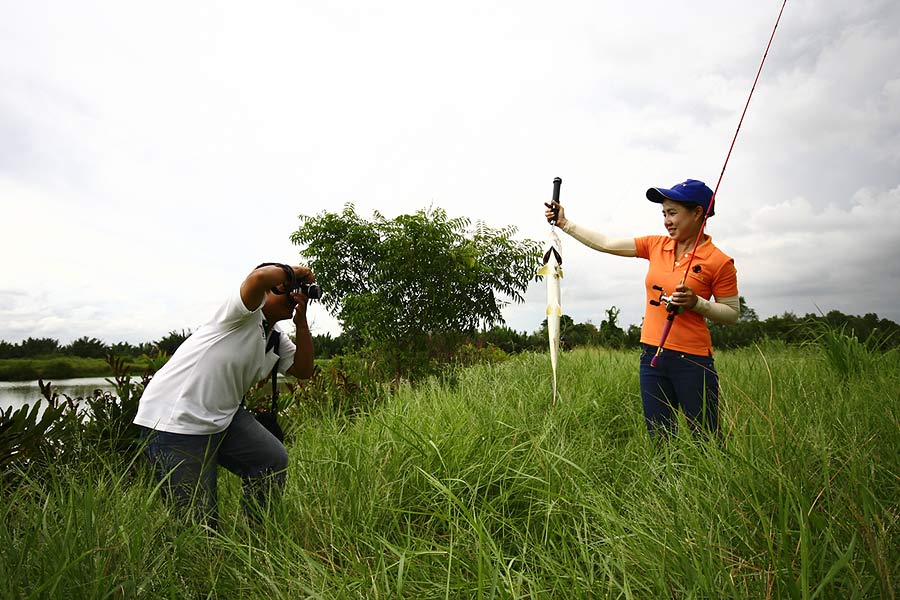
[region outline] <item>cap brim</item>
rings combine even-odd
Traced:
[[[676,188],[675,189],[663,188],[651,188],[647,190],[647,198],[654,202],[661,203],[667,199],[680,202],[692,202],[697,203],[697,200],[685,195]]]
[[[663,203],[666,199],[675,200],[681,200],[680,195],[669,189],[663,188],[651,188],[647,190],[646,195],[647,199],[656,203]]]
[[[676,190],[664,188],[651,188],[647,190],[646,195],[647,199],[656,203],[662,203],[666,200],[670,200],[678,202],[688,202],[702,206],[704,206],[695,200],[684,196]],[[716,213],[712,209],[707,216],[712,216]]]

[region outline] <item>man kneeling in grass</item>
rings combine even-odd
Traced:
[[[281,441],[256,420],[241,404],[242,398],[252,386],[269,375],[273,369],[304,379],[312,376],[314,364],[313,346],[306,316],[308,298],[299,284],[314,282],[315,276],[308,267],[266,263],[253,270],[207,322],[188,338],[153,378],[142,395],[134,422],[141,427],[147,456],[158,479],[165,482],[164,491],[180,508],[194,508],[196,515],[214,527],[217,523],[217,468],[219,464],[242,478],[245,511],[253,516],[284,488],[288,455]],[[277,322],[292,317],[296,330],[296,345],[276,326]]]

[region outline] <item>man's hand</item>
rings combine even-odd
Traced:
[[[295,279],[297,283],[312,283],[316,281],[315,275],[309,267],[301,265],[297,265],[292,267],[294,272]]]
[[[314,351],[312,337],[306,317],[309,298],[301,292],[290,291],[291,300],[296,303],[292,319],[296,330],[296,350],[293,365],[286,371],[291,375],[300,379],[308,379],[314,374]],[[300,266],[294,267],[298,282],[311,283],[315,281],[315,274],[307,267]]]

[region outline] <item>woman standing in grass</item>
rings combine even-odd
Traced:
[[[646,191],[647,200],[661,204],[667,236],[655,235],[631,238],[612,238],[578,225],[566,217],[563,207],[557,203],[546,204],[545,216],[550,220],[556,215],[557,225],[580,242],[599,251],[620,256],[644,258],[650,262],[645,282],[647,303],[641,331],[640,383],[642,403],[646,424],[652,438],[674,433],[676,412],[680,407],[694,431],[718,432],[718,379],[714,365],[711,338],[705,319],[726,323],[735,323],[739,315],[739,296],[734,261],[715,246],[710,236],[704,234],[699,241],[689,273],[685,271],[712,200],[712,190],[700,181],[689,179],[670,188],[651,188]],[[669,311],[675,311],[679,316],[671,330],[657,365],[651,366]]]

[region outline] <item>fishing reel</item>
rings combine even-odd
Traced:
[[[684,306],[672,304],[672,300],[670,295],[665,295],[664,288],[653,284],[652,289],[660,292],[658,300],[650,300],[649,303],[654,306],[659,306],[665,304],[666,311],[676,315],[681,314],[684,310]]]

